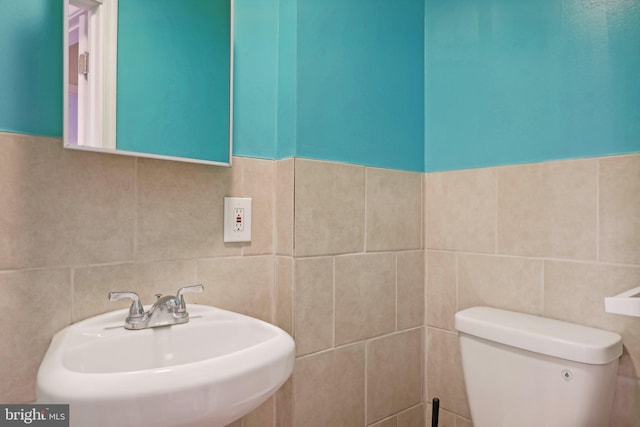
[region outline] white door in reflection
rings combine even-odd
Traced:
[[[69,27],[68,59],[69,63],[68,90],[68,139],[71,144],[85,143],[86,138],[84,135],[85,128],[84,123],[80,115],[84,112],[88,105],[87,92],[88,69],[87,64],[88,54],[88,34],[87,27],[88,11],[70,4],[68,17]],[[79,70],[79,64],[81,60],[83,64],[83,70]],[[82,55],[82,61],[79,56]]]
[[[115,52],[116,40],[113,36],[117,33],[109,33],[117,21],[114,11],[117,11],[117,0],[67,0],[66,3],[66,56],[65,123],[65,145],[104,148],[115,148],[115,57],[111,51]],[[113,90],[113,97],[109,94]]]

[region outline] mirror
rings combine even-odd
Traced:
[[[65,0],[64,47],[64,144],[66,148],[229,166],[231,162],[232,134],[233,15],[233,0]]]

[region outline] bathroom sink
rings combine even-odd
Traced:
[[[185,324],[131,331],[122,327],[129,310],[119,310],[94,317],[69,326],[55,335],[40,367],[37,379],[37,404],[57,403],[70,404],[70,426],[75,427],[138,427],[146,424],[161,427],[221,427],[246,414],[261,404],[285,382],[292,372],[294,363],[294,341],[286,332],[266,322],[236,313],[207,306],[189,304],[190,321]]]

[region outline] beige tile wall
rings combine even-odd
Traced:
[[[179,287],[200,282],[205,285],[205,293],[189,295],[190,301],[234,310],[275,323],[293,335],[297,342],[296,375],[258,409],[234,423],[233,427],[355,426],[385,423],[399,427],[424,427],[423,383],[424,255],[422,248],[422,174],[293,159],[274,161],[235,157],[233,168],[229,168],[64,150],[59,139],[0,133],[0,287],[4,320],[0,324],[4,345],[0,347],[0,403],[33,402],[36,371],[53,334],[67,325],[99,313],[127,307],[127,301],[108,302],[106,296],[110,290],[134,290],[148,303],[157,292],[172,293]],[[222,201],[228,195],[253,197],[253,241],[249,244],[222,243]]]
[[[640,323],[639,319],[604,313],[604,298],[640,285],[640,154],[622,156],[425,174],[426,305],[427,342],[426,351],[426,402],[437,396],[441,401],[441,425],[458,427],[471,425],[453,317],[457,310],[476,305],[486,305],[536,314],[615,331],[623,336],[625,349],[620,364],[617,391],[610,426],[637,426],[640,418]]]
[[[204,294],[189,294],[190,302],[214,305],[278,323],[291,331],[291,276],[291,258],[274,256],[275,187],[278,162],[235,157],[233,168],[228,168],[65,150],[60,139],[0,133],[0,287],[3,318],[0,327],[3,344],[0,349],[0,403],[29,402],[35,400],[35,375],[53,334],[69,324],[103,312],[128,307],[127,301],[109,302],[106,294],[112,290],[134,290],[147,303],[154,300],[154,293],[174,293],[180,286],[201,283],[206,287]],[[252,197],[255,221],[253,239],[250,244],[222,243],[222,202],[227,195]],[[273,426],[277,417],[274,397],[243,420],[244,426]],[[286,233],[281,233],[280,245],[286,247]]]
[[[106,302],[106,293],[115,288],[137,290],[145,301],[188,284],[204,283],[205,294],[191,296],[192,301],[243,312],[275,323],[293,335],[297,342],[296,373],[271,399],[233,426],[295,427],[334,426],[422,427],[430,424],[430,402],[435,395],[441,399],[440,426],[471,426],[453,318],[456,309],[485,304],[583,323],[620,332],[626,340],[611,426],[631,426],[640,416],[640,330],[636,319],[602,313],[602,299],[640,283],[640,155],[424,174],[301,159],[265,160],[235,157],[233,169],[63,150],[59,139],[0,133],[0,287],[5,318],[0,327],[6,345],[0,346],[0,402],[33,401],[35,374],[52,335],[68,324],[102,312],[127,307],[127,302]],[[254,198],[255,238],[250,244],[223,244],[221,237],[222,198],[227,194]]]
[[[422,248],[422,174],[295,158],[294,306],[294,333],[298,353],[293,381],[292,425],[296,427],[371,426],[424,427],[423,383],[424,255]]]

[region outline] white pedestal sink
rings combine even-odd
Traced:
[[[139,427],[145,425],[160,427],[222,427],[256,408],[280,387],[291,374],[294,364],[294,343],[292,338],[279,328],[257,319],[212,307],[189,304],[190,321],[185,324],[133,331],[124,329],[123,324],[129,310],[119,310],[94,317],[69,326],[55,335],[40,368],[37,379],[37,403],[70,403],[70,426],[75,427]]]

